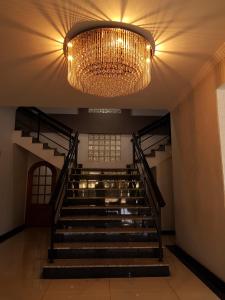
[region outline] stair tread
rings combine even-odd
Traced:
[[[67,199],[80,199],[78,200],[83,199],[83,200],[88,199],[107,199],[111,200],[112,198],[112,200],[117,199],[143,199],[146,197],[142,196],[124,196],[116,197],[100,196],[86,196],[84,197],[67,197]]]
[[[70,234],[73,233],[94,233],[92,234],[99,233],[155,233],[157,232],[155,228],[133,227],[121,227],[123,228],[117,227],[100,228],[90,227],[75,227],[77,228],[60,229],[56,229],[56,233]]]
[[[84,258],[86,259],[57,259],[52,263],[47,264],[44,268],[58,268],[62,267],[71,268],[78,267],[76,268],[98,267],[124,267],[133,266],[131,267],[140,266],[167,266],[169,265],[165,262],[161,262],[157,259],[151,258],[116,258],[108,259],[104,258],[98,259],[92,258],[94,259],[90,259]]]
[[[121,204],[123,205],[107,205],[103,206],[91,205],[78,205],[64,206],[63,205],[62,210],[67,210],[74,209],[76,210],[85,209],[89,210],[88,209],[92,210],[91,209],[95,210],[97,209],[101,210],[108,209],[112,210],[115,209],[148,209],[150,208],[146,206],[136,205],[125,205]]]
[[[54,249],[132,249],[141,249],[139,248],[145,249],[154,248],[158,248],[159,244],[155,242],[75,242],[73,243],[54,243]]]
[[[81,220],[89,220],[87,221],[96,220],[122,220],[126,219],[131,220],[149,220],[153,218],[151,216],[147,216],[129,215],[108,215],[104,216],[98,215],[82,215],[76,216],[78,215],[73,215],[71,216],[64,216],[59,218],[60,221],[67,221],[72,220],[70,221]]]
[[[81,181],[77,180],[72,179],[67,181],[70,183],[74,183],[79,184],[80,182]],[[106,182],[104,181],[106,180],[97,180],[99,184],[101,182],[102,183]],[[141,180],[135,180],[135,182],[141,183]],[[127,182],[131,183],[133,182],[129,181]]]
[[[134,171],[136,171],[137,173],[138,169],[136,168],[72,168],[72,170],[86,171],[95,172],[95,171],[98,172],[102,171],[103,172],[107,172],[111,171],[116,172]]]
[[[138,174],[117,174],[113,173],[101,174],[85,174],[71,173],[70,176],[76,176],[85,177],[83,178],[88,177],[93,177],[94,175],[94,178],[99,176],[100,177],[110,177],[108,176],[113,177],[113,176],[116,177],[133,177],[135,176],[138,177],[136,176],[140,177],[140,175]]]
[[[87,191],[85,190],[91,191],[89,190],[94,191],[103,191],[101,190],[110,191],[116,191],[114,190],[119,191],[117,190],[121,191],[125,190],[134,191],[144,191],[144,188],[140,187],[142,188],[131,188],[127,187],[125,188],[121,188],[117,187],[119,188],[69,188],[66,190],[79,190],[77,191],[81,190],[84,191],[82,190]]]

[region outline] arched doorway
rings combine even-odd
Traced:
[[[47,162],[43,161],[35,163],[30,167],[28,174],[27,192],[26,215],[26,226],[50,226],[50,220],[51,212],[50,208],[49,203],[53,189],[55,185],[57,173],[56,168]]]

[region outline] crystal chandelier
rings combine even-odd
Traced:
[[[151,44],[143,35],[125,28],[111,27],[100,27],[86,30],[77,34],[66,43],[66,53],[68,60],[68,80],[71,86],[80,91],[88,94],[105,97],[113,97],[131,94],[139,91],[148,86],[151,80],[151,59],[153,51]]]

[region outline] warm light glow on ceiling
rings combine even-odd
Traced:
[[[103,27],[101,28],[96,28],[84,31],[76,35],[67,43],[66,52],[68,60],[68,80],[71,86],[85,93],[106,97],[114,97],[138,92],[148,86],[151,80],[150,68],[151,64],[152,48],[150,42],[142,35],[125,28]]]

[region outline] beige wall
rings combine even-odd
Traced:
[[[0,209],[1,213],[0,224],[0,234],[3,234],[11,230],[20,225],[24,224],[24,219],[26,195],[27,164],[27,152],[21,148],[11,143],[11,137],[14,126],[15,110],[10,108],[0,108],[0,180]]]
[[[222,279],[225,280],[225,215],[224,198],[223,177],[218,124],[217,103],[217,99],[216,92],[217,88],[225,82],[225,60],[223,60],[212,69],[200,83],[196,86],[185,100],[175,108],[172,114],[172,146],[175,210],[175,218],[177,238],[177,244],[206,267]]]

